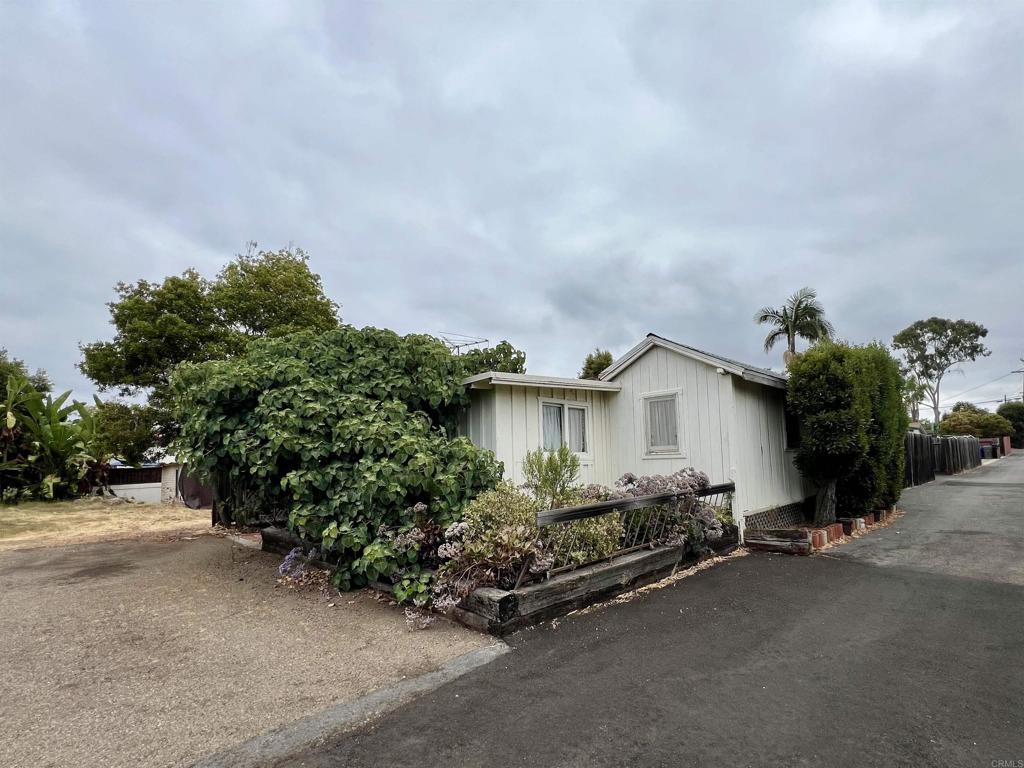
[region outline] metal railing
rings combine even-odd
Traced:
[[[682,545],[691,535],[696,514],[715,514],[730,505],[735,483],[725,483],[711,486],[694,494],[666,493],[613,499],[571,507],[540,511],[536,519],[544,546],[543,561],[528,563],[517,581],[517,586],[533,578],[543,578],[643,549],[651,549],[660,545]],[[605,552],[594,558],[595,542]],[[595,521],[589,527],[584,521]]]

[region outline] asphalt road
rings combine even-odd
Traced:
[[[889,528],[809,558],[752,554],[638,598],[513,636],[514,652],[318,750],[281,762],[278,766],[587,766],[976,766],[982,768],[1024,760],[1024,485],[1024,454],[967,474],[908,491],[903,503],[908,513]]]

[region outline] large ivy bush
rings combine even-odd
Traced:
[[[287,515],[290,528],[338,562],[337,581],[343,588],[382,578],[404,578],[419,566],[421,546],[398,538],[423,527],[441,531],[458,519],[468,501],[497,483],[503,469],[490,452],[476,448],[467,439],[454,436],[459,410],[466,404],[459,361],[435,338],[423,335],[399,336],[392,331],[345,326],[325,333],[306,332],[252,342],[245,353],[232,359],[182,366],[175,373],[172,386],[182,433],[176,448],[179,457],[213,483],[222,521],[250,521],[269,512]]]
[[[798,469],[820,487],[815,523],[824,524],[834,521],[836,514],[856,516],[877,508],[890,506],[898,500],[903,485],[904,463],[903,443],[908,421],[902,398],[903,382],[898,363],[883,346],[876,344],[859,347],[824,341],[794,359],[789,366],[788,407],[799,418],[801,441],[795,461]]]

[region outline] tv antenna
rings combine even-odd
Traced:
[[[452,353],[460,356],[462,349],[474,347],[488,342],[488,339],[480,337],[455,333],[440,333],[439,336]]]

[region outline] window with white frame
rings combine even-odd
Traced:
[[[589,454],[588,409],[584,406],[574,405],[569,402],[541,402],[541,414],[542,448],[546,451],[556,451],[564,444],[574,453]]]
[[[678,414],[678,398],[676,393],[670,393],[647,396],[643,398],[646,437],[646,452],[651,455],[680,453]]]

